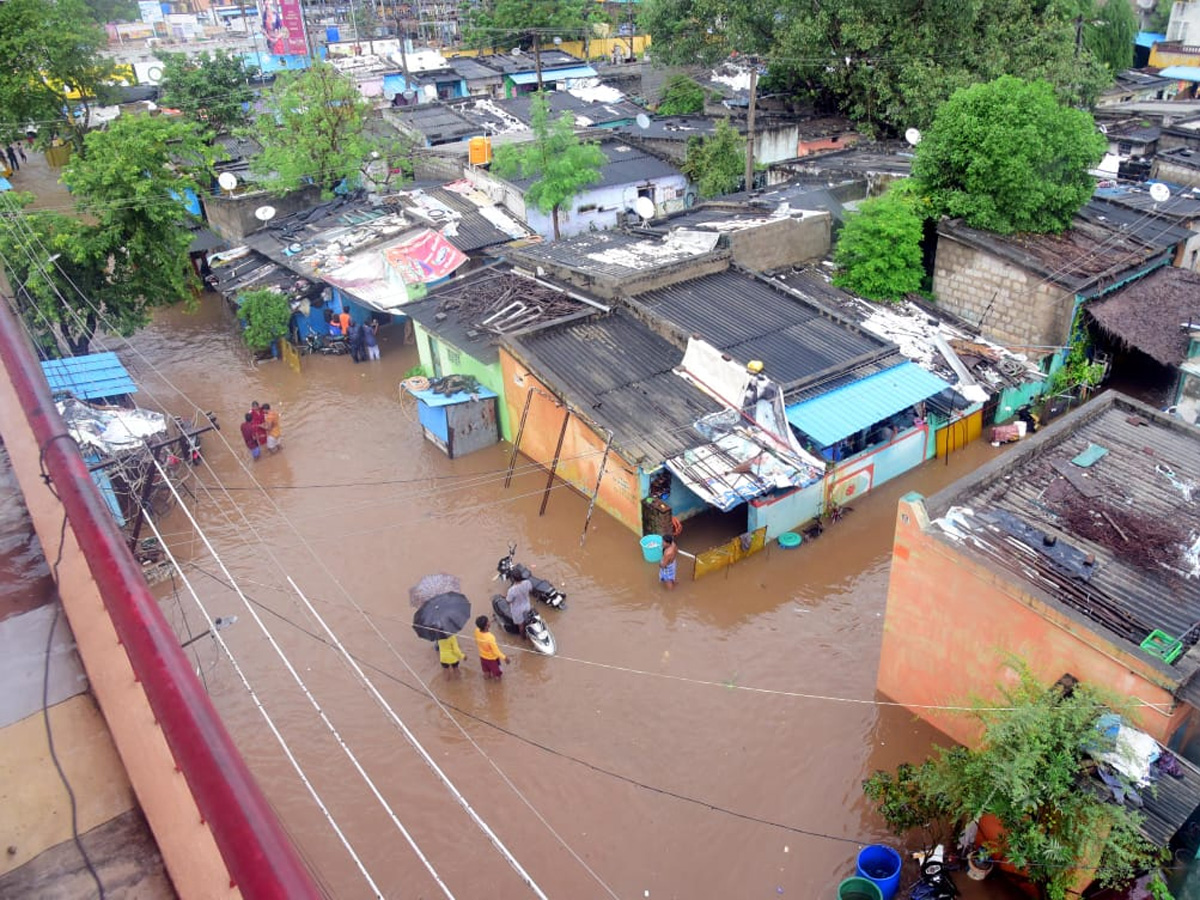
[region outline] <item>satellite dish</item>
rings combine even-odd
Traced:
[[[257,208],[254,214],[257,219],[264,222],[270,221],[276,214],[276,210],[273,206],[265,205]]]
[[[635,210],[639,217],[646,221],[648,221],[654,217],[656,211],[654,202],[649,197],[641,196],[635,201]]]
[[[228,191],[232,191],[238,186],[238,179],[232,172],[222,172],[218,178],[218,183],[221,188]]]
[[[556,46],[560,46],[562,43],[562,38],[558,36],[553,37],[553,42]]]
[[[1101,134],[1106,135],[1108,134],[1108,130],[1106,124],[1098,124],[1097,127],[1098,130]]]
[[[921,131],[914,127],[906,130],[905,135],[905,139],[910,145],[915,146],[919,144],[922,139]]]
[[[515,47],[510,50],[511,55],[515,57],[520,55],[523,53],[519,47]]]
[[[1153,10],[1156,6],[1156,0],[1137,0],[1137,6],[1141,9],[1147,11]]]
[[[649,128],[650,124],[650,119],[645,113],[639,113],[636,117],[636,123],[642,130]]]
[[[1165,184],[1159,183],[1155,183],[1150,186],[1149,191],[1150,195],[1154,202],[1159,203],[1167,201],[1170,197],[1170,190]]]
[[[294,254],[302,251],[303,247],[301,243],[295,242],[288,246],[288,251]]]

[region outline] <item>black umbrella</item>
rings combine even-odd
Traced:
[[[456,592],[446,592],[428,600],[414,613],[413,624],[414,631],[419,638],[431,641],[437,641],[459,632],[470,619],[471,613],[470,602],[463,594]]]
[[[410,588],[410,604],[416,609],[437,595],[450,592],[456,592],[461,593],[461,584],[456,576],[443,573],[436,573],[423,576],[418,583]]]

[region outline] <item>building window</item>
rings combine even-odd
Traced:
[[[595,212],[598,208],[596,204],[586,204],[579,207],[578,206],[577,213]]]
[[[448,347],[446,349],[446,361],[449,366],[458,366],[461,361],[461,354],[458,350]]]

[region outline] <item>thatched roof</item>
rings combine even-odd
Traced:
[[[1200,329],[1200,274],[1179,268],[1164,267],[1086,307],[1093,320],[1105,331],[1165,366],[1178,366],[1186,359],[1189,342],[1189,331]],[[1186,323],[1195,323],[1189,330]]]

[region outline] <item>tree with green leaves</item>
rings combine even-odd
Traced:
[[[684,115],[701,113],[704,109],[706,93],[704,88],[694,80],[685,75],[674,75],[667,80],[656,112],[661,115]]]
[[[127,22],[131,22],[139,19],[139,10],[134,0],[84,0],[91,13],[92,19],[99,24]]]
[[[1138,30],[1137,18],[1130,4],[1124,0],[1107,0],[1097,4],[1083,23],[1083,39],[1087,48],[1096,59],[1105,65],[1112,78],[1134,64],[1134,43]]]
[[[750,4],[735,0],[644,0],[638,24],[655,38],[652,51],[655,61],[670,64],[712,64],[736,54],[761,56],[769,65],[761,90],[787,94],[852,117],[865,132],[902,135],[908,127],[927,128],[937,108],[957,89],[1008,74],[1047,80],[1068,101],[1089,103],[1112,81],[1108,71],[1086,47],[1076,52],[1076,21],[1084,2],[1090,10],[1093,0],[856,0],[795,5],[787,0]]]
[[[250,122],[249,108],[256,97],[248,82],[258,71],[253,67],[248,67],[240,57],[221,51],[210,53],[206,51],[194,56],[178,53],[164,53],[159,56],[163,64],[163,72],[160,84],[160,105],[179,110],[190,119],[208,128],[214,136],[232,131]]]
[[[1001,858],[1027,874],[1046,900],[1062,900],[1081,874],[1094,864],[1094,878],[1103,886],[1126,885],[1142,871],[1159,863],[1166,855],[1140,833],[1141,815],[1124,805],[1105,801],[1103,788],[1093,774],[1094,759],[1115,747],[1105,714],[1130,712],[1130,706],[1085,683],[1068,688],[1043,685],[1023,664],[1016,663],[1016,686],[1001,686],[997,704],[976,703],[973,714],[982,725],[982,738],[975,748],[938,749],[927,763],[893,777],[877,774],[864,783],[867,795],[897,834],[921,824],[922,817],[944,817],[963,825],[989,813],[999,819],[1003,837],[985,847],[993,858]],[[1129,788],[1129,781],[1115,769],[1112,776]]]
[[[258,117],[251,135],[262,146],[262,152],[251,161],[252,170],[263,177],[265,186],[274,192],[285,193],[310,183],[318,186],[327,198],[343,180],[357,181],[364,165],[368,164],[374,144],[365,131],[372,105],[359,94],[356,85],[328,63],[318,63],[301,72],[280,73],[271,91],[264,97],[266,112]]]
[[[0,249],[12,284],[21,286],[21,298],[29,319],[45,331],[53,327],[72,355],[85,354],[98,327],[126,336],[148,323],[151,307],[193,299],[198,284],[187,253],[193,238],[182,196],[188,190],[198,191],[211,175],[212,152],[192,123],[152,116],[122,116],[103,130],[86,135],[86,154],[75,158],[62,175],[76,202],[75,218],[44,212],[14,213],[0,229]]]
[[[597,143],[583,141],[575,134],[572,116],[567,112],[552,122],[550,118],[548,101],[542,92],[533,95],[531,103],[531,128],[534,139],[524,143],[503,145],[496,148],[491,170],[501,178],[525,178],[534,180],[525,193],[525,202],[552,216],[554,239],[560,238],[559,216],[562,205],[569,203],[588,186],[601,180],[600,170],[608,161]]]
[[[242,293],[239,297],[239,317],[246,324],[241,336],[249,348],[256,351],[267,351],[274,342],[286,334],[291,315],[290,304],[286,296],[279,292],[269,289],[259,289]]]
[[[907,183],[893,183],[883,195],[865,201],[848,217],[839,234],[834,257],[837,268],[833,284],[873,300],[895,302],[921,290],[925,276],[921,246],[925,217],[920,206],[921,202]]]
[[[601,14],[595,3],[590,0],[493,0],[490,4],[471,4],[465,8],[464,40],[468,45],[507,49],[515,46],[534,51],[538,79],[537,90],[543,90],[541,74],[541,48],[556,36],[566,39],[582,39],[594,18]]]
[[[680,170],[696,184],[701,198],[711,198],[736,191],[743,185],[745,177],[745,140],[726,118],[718,121],[713,135],[706,137],[691,137],[688,142],[686,159]]]
[[[84,151],[84,135],[88,130],[92,105],[105,99],[107,84],[113,78],[114,66],[101,52],[107,48],[107,35],[92,19],[91,13],[81,0],[8,0],[0,5],[0,121],[11,139],[24,123],[43,123],[40,133],[48,138],[58,134],[69,140],[79,152]]]
[[[1062,105],[1048,83],[1007,76],[958,91],[942,107],[917,148],[912,174],[931,201],[933,213],[963,218],[971,227],[1003,233],[1024,232],[1060,232],[1069,227],[1076,212],[1091,198],[1096,183],[1087,171],[1101,160],[1107,145],[1089,113]]]

